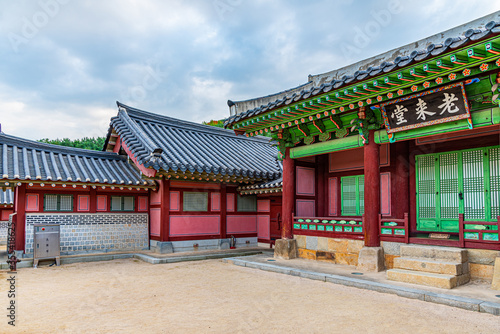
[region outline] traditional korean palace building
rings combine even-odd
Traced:
[[[276,94],[240,102],[228,101],[231,116],[225,123],[225,127],[249,138],[267,133],[277,141],[283,162],[283,217],[282,240],[278,240],[275,255],[293,258],[298,247],[298,256],[354,265],[361,269],[380,270],[387,266],[389,278],[417,282],[415,264],[430,267],[425,259],[437,260],[430,248],[417,245],[434,245],[461,248],[453,274],[451,286],[467,282],[470,276],[491,277],[495,258],[500,252],[499,228],[500,224],[500,108],[500,11],[481,19],[343,68],[319,75],[310,76],[307,84]]]
[[[264,189],[268,181],[276,180],[281,177],[281,165],[277,158],[277,150],[267,137],[254,136],[250,138],[234,135],[233,131],[179,120],[146,112],[118,103],[119,113],[112,119],[105,145],[107,151],[119,153],[128,156],[140,170],[145,178],[152,180],[158,185],[158,190],[150,193],[150,235],[153,249],[163,252],[211,248],[228,248],[233,236],[237,246],[257,246],[258,237],[263,241],[271,241],[270,223],[272,223],[274,238],[278,237],[279,233],[277,226],[281,208],[280,188],[275,187],[267,193],[255,193],[242,195],[238,190],[239,186],[254,183],[263,183]]]
[[[239,247],[257,246],[257,240],[268,242],[279,237],[281,208],[281,164],[277,158],[277,150],[267,137],[237,137],[232,131],[183,121],[142,111],[118,103],[118,116],[112,117],[103,152],[85,150],[36,142],[0,133],[0,180],[2,188],[0,192],[0,238],[6,236],[8,223],[14,235],[9,253],[15,250],[19,257],[33,255],[33,223],[61,224],[61,254],[66,255],[94,252],[153,250],[165,252],[205,249],[229,248],[232,243]],[[246,190],[251,184],[263,191]]]

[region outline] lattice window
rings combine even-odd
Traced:
[[[364,176],[362,175],[358,177],[358,182],[359,200],[359,215],[363,215],[364,213]]]
[[[490,192],[491,214],[491,219],[494,220],[500,215],[500,148],[493,148],[489,150],[489,162],[490,176],[489,174],[490,182]]]
[[[206,192],[184,192],[183,195],[183,211],[208,211],[208,193]]]
[[[256,212],[257,210],[257,197],[253,195],[246,196],[242,196],[238,195],[237,200],[237,211],[240,212]]]
[[[347,216],[358,216],[364,213],[364,175],[359,175],[355,176],[341,177],[342,201],[342,215]]]
[[[417,175],[417,200],[418,216],[417,227],[419,221],[425,224],[434,222],[439,229],[446,230],[453,230],[454,221],[458,221],[458,213],[464,213],[466,221],[495,221],[500,214],[500,147],[492,147],[418,156],[416,165]]]
[[[132,196],[111,196],[111,202],[110,200],[111,207],[111,211],[134,211],[135,209],[135,198]]]
[[[123,199],[123,210],[126,211],[133,211],[134,209],[134,197],[128,196],[124,196]]]
[[[483,161],[483,150],[476,150],[474,151],[467,151],[463,152],[463,187],[464,209],[465,220],[482,220],[486,219],[485,204],[485,193]]]
[[[420,156],[417,164],[418,172],[418,200],[419,218],[436,218],[436,187],[435,164],[436,160],[434,156]]]
[[[73,211],[73,195],[46,194],[44,196],[44,211]]]
[[[60,205],[59,210],[62,211],[73,211],[73,196],[71,195],[60,195]]]
[[[449,154],[444,154],[439,156],[439,181],[441,209],[441,218],[448,219],[457,219],[459,212],[459,197],[458,174],[458,153],[451,153]]]
[[[52,195],[46,194],[44,197],[44,210],[47,211],[58,211],[58,195]]]

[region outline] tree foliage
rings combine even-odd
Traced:
[[[203,121],[202,123],[203,125],[207,125],[216,127],[223,128],[223,126],[225,119],[221,120],[211,120],[207,122]]]
[[[40,142],[58,145],[78,148],[85,149],[100,151],[102,150],[105,142],[105,137],[96,137],[98,138],[90,137],[85,137],[81,139],[71,140],[69,138],[57,139],[51,139],[45,138],[38,140]]]

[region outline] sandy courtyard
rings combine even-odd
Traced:
[[[83,263],[49,267],[19,269],[16,279],[16,328],[7,325],[8,318],[4,314],[0,326],[0,333],[204,333],[208,332],[229,333],[266,333],[270,332],[313,333],[500,333],[500,317],[484,314],[348,287],[225,264],[219,260],[153,265],[137,260],[130,259],[105,262]],[[9,302],[7,273],[1,272],[1,308],[6,315]]]

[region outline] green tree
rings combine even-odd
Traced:
[[[52,139],[44,138],[37,141],[41,142],[51,144],[77,148],[101,151],[103,148],[105,140],[105,137],[96,137],[98,138],[90,137],[85,137],[81,139],[70,140],[69,138],[57,139]]]
[[[203,125],[207,125],[216,127],[223,128],[223,126],[225,119],[221,120],[211,120],[207,122],[203,121],[202,123]]]

